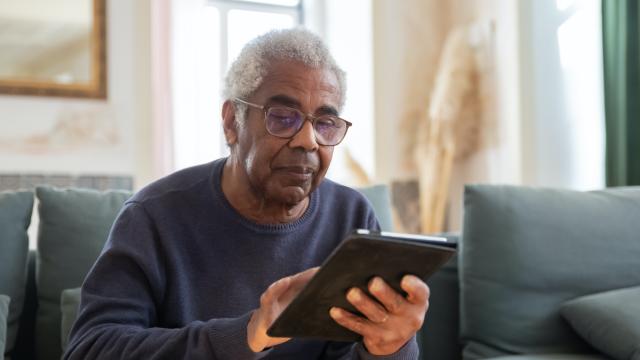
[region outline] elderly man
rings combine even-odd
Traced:
[[[343,238],[355,228],[379,228],[370,204],[356,191],[324,179],[335,146],[343,140],[351,123],[338,116],[346,95],[344,76],[319,38],[303,29],[272,31],[247,44],[228,72],[222,116],[223,129],[230,149],[229,157],[174,173],[150,185],[128,200],[114,225],[104,250],[83,284],[80,314],[73,328],[65,359],[256,359],[260,358],[315,359],[415,359],[419,355],[414,335],[421,325],[428,305],[429,288],[419,279],[407,274],[400,283],[407,296],[395,292],[381,278],[374,278],[368,286],[373,297],[355,288],[344,295],[365,316],[361,317],[338,308],[331,308],[330,315],[337,323],[363,335],[362,343],[354,344],[306,339],[270,338],[266,330]]]

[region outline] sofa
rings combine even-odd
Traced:
[[[456,359],[549,360],[624,359],[640,360],[640,188],[611,189],[591,192],[506,186],[473,185],[465,189],[464,227],[462,235],[440,234],[459,244],[459,253],[427,281],[431,289],[430,308],[418,338],[423,359],[450,360]],[[0,353],[11,359],[58,359],[66,343],[66,337],[77,312],[80,285],[102,248],[112,222],[130,192],[38,187],[34,191],[0,192]],[[384,230],[392,230],[389,196],[386,187],[378,186],[361,190],[374,206]],[[31,220],[34,198],[38,203],[39,228],[36,251],[28,249],[27,229]]]

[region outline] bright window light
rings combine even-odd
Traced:
[[[239,0],[237,1],[265,4],[283,6],[287,6],[292,7],[297,6],[300,2],[300,0]]]
[[[219,39],[220,15],[218,9],[211,7],[205,7],[196,12],[186,12],[189,16],[176,18],[176,30],[174,34],[173,84],[174,102],[173,106],[174,130],[174,168],[179,169],[209,161],[214,158],[220,156],[219,138],[221,137],[219,126],[218,105],[220,76]]]
[[[292,16],[284,14],[262,12],[258,11],[236,10],[230,10],[228,16],[228,55],[229,63],[233,61],[238,55],[244,45],[249,41],[257,36],[262,34],[270,30],[275,29],[289,28],[295,26],[295,20]]]
[[[566,100],[567,121],[572,124],[572,130],[570,143],[573,156],[574,175],[573,184],[580,189],[595,189],[603,187],[604,171],[602,164],[604,164],[604,126],[602,56],[601,31],[601,10],[599,1],[573,1],[574,10],[563,24],[558,27],[557,35],[559,58],[564,80],[564,96]]]
[[[559,11],[563,11],[573,6],[576,1],[577,0],[556,0],[556,7]]]

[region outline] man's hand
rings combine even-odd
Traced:
[[[247,331],[247,338],[248,344],[252,351],[259,352],[265,349],[288,341],[291,338],[279,338],[269,337],[266,333],[267,330],[280,314],[313,276],[317,272],[318,268],[316,267],[279,280],[270,285],[268,289],[263,293],[260,299],[260,308],[254,311],[248,324]]]
[[[331,317],[339,324],[363,336],[363,342],[367,350],[373,355],[387,355],[392,354],[399,350],[422,326],[429,303],[429,288],[421,279],[412,275],[405,275],[401,282],[401,288],[408,293],[406,298],[394,290],[379,277],[375,277],[369,284],[369,291],[379,302],[375,301],[361,290],[357,288],[350,289],[347,294],[347,300],[359,311],[367,318],[355,315],[343,309],[335,307],[330,310]]]

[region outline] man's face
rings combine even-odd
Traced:
[[[282,139],[269,134],[265,128],[264,111],[250,107],[246,114],[243,125],[237,127],[237,143],[233,150],[247,175],[252,190],[259,196],[266,200],[290,205],[294,205],[305,199],[320,183],[324,177],[332,159],[333,147],[320,145],[316,141],[311,122],[307,121],[298,133],[289,139]],[[338,80],[331,71],[324,69],[315,69],[298,62],[288,61],[272,62],[262,84],[250,98],[244,100],[269,107],[274,106],[285,106],[298,109],[304,113],[316,116],[327,114],[337,115],[338,105],[340,101]]]

